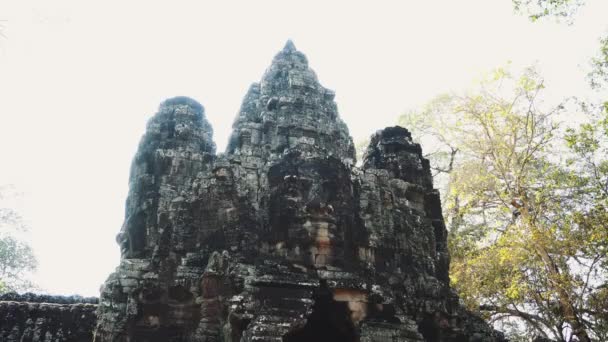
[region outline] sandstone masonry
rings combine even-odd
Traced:
[[[95,342],[126,341],[316,341],[503,341],[502,337],[481,320],[466,311],[449,285],[447,239],[438,191],[433,189],[429,163],[404,127],[390,127],[373,134],[361,167],[355,167],[355,149],[347,127],[339,117],[333,91],[320,85],[305,56],[289,41],[266,71],[261,81],[250,86],[237,117],[226,153],[217,154],[203,106],[188,97],[167,99],[149,122],[132,165],[125,221],[117,238],[121,248],[121,263],[102,288],[94,334]]]

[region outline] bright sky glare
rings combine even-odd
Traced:
[[[183,94],[202,102],[214,130],[219,152],[224,150],[235,114],[250,83],[257,81],[289,37],[305,53],[323,85],[335,91],[340,113],[358,142],[378,129],[395,124],[398,115],[425,102],[445,91],[466,89],[479,74],[511,61],[516,68],[537,62],[551,92],[557,97],[585,94],[589,91],[585,76],[590,58],[598,51],[598,39],[607,29],[608,0],[589,0],[571,27],[550,22],[533,23],[513,13],[511,0],[407,1],[166,1],[47,1],[1,0],[0,9],[0,184],[14,184],[25,195],[18,208],[28,221],[32,243],[40,264],[35,280],[45,292],[64,294],[98,295],[98,288],[119,262],[119,249],[114,239],[122,224],[130,163],[147,120],[165,98]]]

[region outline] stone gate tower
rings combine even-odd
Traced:
[[[482,321],[464,310],[449,285],[446,233],[438,192],[433,188],[428,162],[406,128],[390,127],[373,134],[361,167],[355,167],[355,149],[347,127],[339,117],[333,91],[320,85],[306,58],[290,41],[275,57],[259,83],[254,83],[245,96],[225,154],[216,154],[211,125],[206,121],[203,105],[183,96],[164,101],[149,123],[132,164],[125,222],[118,236],[122,257],[116,272],[109,276],[102,290],[94,341],[178,341],[499,341],[500,337]]]

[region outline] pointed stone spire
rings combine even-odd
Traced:
[[[292,40],[290,39],[288,39],[282,51],[288,53],[294,52],[298,50],[297,49],[294,44]]]
[[[421,146],[413,141],[411,134],[407,129],[397,126],[384,128],[371,136],[369,144],[363,158],[363,169],[383,169],[388,171],[391,177],[400,179],[409,183],[418,185],[427,189],[432,189],[433,185],[429,161],[423,156]]]
[[[117,238],[123,258],[149,256],[156,246],[163,228],[157,219],[182,190],[190,185],[190,181],[215,153],[215,144],[212,139],[212,128],[205,116],[203,105],[190,98],[181,96],[168,99],[161,103],[157,113],[148,121],[146,132],[141,139],[138,150],[132,162],[130,180],[130,189],[126,204],[126,216],[121,232]]]
[[[273,59],[272,63],[265,72],[260,83],[252,86],[243,101],[240,112],[233,126],[233,132],[227,152],[234,154],[247,154],[267,158],[280,155],[286,150],[296,148],[311,150],[313,154],[330,155],[349,163],[354,161],[354,145],[345,124],[339,117],[333,91],[322,86],[313,70],[309,67],[307,58],[302,52],[298,51],[292,41],[288,40],[283,48]]]

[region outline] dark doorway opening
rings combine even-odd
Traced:
[[[313,312],[307,319],[307,324],[302,328],[284,336],[283,341],[288,342],[358,342],[359,340],[355,327],[350,318],[351,313],[348,307],[347,303],[334,301],[331,290],[323,283],[321,287],[313,296],[314,301]]]

